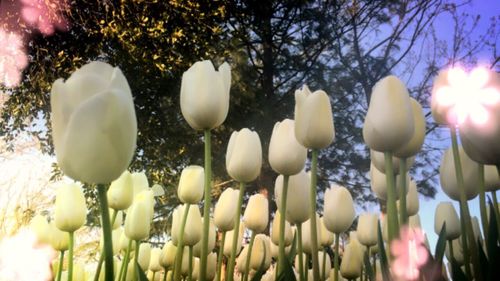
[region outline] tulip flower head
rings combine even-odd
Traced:
[[[204,192],[204,168],[196,165],[192,165],[187,167],[183,169],[180,178],[177,193],[179,198],[183,203],[196,204],[202,199]]]
[[[219,126],[223,123],[228,113],[229,105],[229,95],[231,83],[231,70],[228,64],[224,63],[220,66],[218,71],[216,71],[211,61],[206,60],[197,62],[193,65],[183,74],[182,79],[180,99],[181,112],[185,119],[192,128],[196,130],[209,130]]]
[[[230,176],[237,181],[246,183],[255,180],[260,174],[262,163],[262,148],[260,139],[257,133],[246,128],[245,128],[237,132],[233,132],[230,138],[227,149],[226,158],[226,168]]]

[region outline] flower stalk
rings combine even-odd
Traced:
[[[297,226],[297,233],[298,237],[297,241],[298,255],[298,263],[299,281],[304,281],[304,276],[303,257],[302,238],[302,223],[299,223]]]
[[[222,266],[222,258],[224,254],[224,247],[226,235],[227,232],[225,231],[221,233],[223,234],[222,235],[220,243],[218,258],[217,263],[217,274],[216,281],[220,281],[221,280]]]
[[[485,188],[485,184],[484,165],[479,163],[478,164],[479,188],[479,199],[480,209],[481,221],[485,239],[485,241],[488,241],[488,224],[486,207]]]
[[[98,189],[98,193],[101,212],[101,216],[104,245],[103,245],[105,261],[105,281],[113,281],[114,277],[113,266],[113,252],[111,230],[109,212],[107,200],[107,195],[106,188],[103,184],[98,184],[97,189]]]
[[[335,247],[334,266],[334,281],[338,281],[339,279],[339,248],[340,240],[339,242],[340,236],[339,232],[338,234],[337,232],[335,235]]]
[[[252,231],[252,232],[248,248],[245,267],[246,271],[244,275],[243,281],[248,281],[248,277],[250,272],[250,263],[252,252],[252,250],[256,234],[255,231]]]
[[[209,216],[211,205],[211,183],[212,179],[211,160],[211,132],[209,128],[204,131],[204,170],[205,174],[204,188],[205,186],[204,193],[203,230],[200,263],[200,280],[206,280],[206,272],[208,253],[208,242],[209,234],[210,216]]]
[[[392,160],[392,152],[384,152],[385,160],[385,167],[387,187],[387,211],[388,237],[389,243],[398,236],[399,228],[397,211],[396,202],[396,191],[395,186],[393,169]]]
[[[245,183],[241,182],[240,183],[240,190],[238,200],[238,204],[236,210],[235,220],[234,227],[232,243],[230,259],[228,264],[227,273],[227,280],[232,281],[234,277],[234,270],[237,246],[239,237],[239,231],[241,211],[241,207],[242,205],[245,188]]]
[[[319,280],[320,276],[319,272],[318,249],[317,225],[316,218],[316,200],[317,170],[319,151],[318,149],[312,149],[311,170],[310,200],[311,200],[310,208],[311,232],[311,245],[313,272],[313,276],[314,280]]]
[[[69,248],[68,267],[68,281],[72,281],[73,273],[73,259],[74,241],[74,232],[70,232],[68,233],[69,237]]]
[[[65,251],[60,251],[60,253],[59,264],[57,273],[56,277],[56,281],[60,281],[61,279],[63,263],[64,263],[64,255]]]
[[[277,276],[280,276],[284,270],[285,260],[285,226],[286,210],[287,196],[289,179],[289,175],[283,175],[283,187],[282,194],[281,203],[279,207],[280,214],[279,229],[279,247],[278,268],[278,272]]]
[[[400,159],[399,163],[399,169],[400,181],[401,189],[399,192],[400,196],[399,200],[400,204],[399,208],[400,214],[400,225],[404,225],[408,223],[407,204],[406,200],[407,186],[406,176],[407,172],[406,157]]]
[[[175,261],[174,278],[175,281],[181,280],[182,262],[184,246],[184,237],[185,227],[187,219],[189,212],[190,206],[189,202],[184,205],[184,213],[182,219],[181,225],[178,236],[179,238],[177,242],[176,255]]]

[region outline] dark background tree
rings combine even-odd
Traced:
[[[471,60],[476,53],[487,48],[499,33],[495,26],[484,32],[483,41],[467,43],[467,33],[476,28],[477,19],[456,13],[457,5],[439,0],[409,1],[307,1],[303,0],[265,1],[249,0],[205,1],[93,1],[72,1],[66,16],[72,25],[68,32],[58,32],[51,36],[45,36],[20,24],[29,38],[28,48],[30,62],[21,85],[10,92],[2,114],[0,134],[9,140],[28,127],[41,141],[44,152],[53,153],[50,135],[50,85],[59,77],[67,78],[75,69],[92,60],[103,60],[120,67],[128,79],[133,92],[139,126],[138,147],[131,169],[146,172],[151,184],[160,183],[165,187],[166,195],[159,198],[155,231],[159,236],[169,223],[166,219],[178,201],[174,196],[178,175],[182,168],[190,164],[203,164],[203,150],[202,135],[189,127],[180,114],[179,99],[181,75],[196,60],[211,59],[217,67],[224,60],[232,65],[231,105],[227,121],[213,133],[214,198],[225,188],[234,185],[224,169],[226,145],[231,132],[246,127],[257,130],[263,143],[264,165],[261,176],[249,189],[249,193],[264,192],[272,198],[276,174],[271,170],[267,161],[267,149],[274,122],[293,117],[295,90],[307,83],[312,90],[323,89],[331,96],[337,138],[333,145],[320,154],[320,191],[332,183],[347,186],[359,205],[377,201],[370,191],[368,175],[369,154],[360,134],[372,87],[381,78],[390,74],[405,76],[411,93],[426,109],[430,85],[438,69],[451,62]],[[411,171],[418,184],[421,194],[432,197],[436,191],[436,174],[439,155],[432,146],[426,145]],[[457,23],[454,42],[442,42],[435,36],[433,25],[438,17],[445,13],[451,14]],[[415,68],[410,62],[427,59],[419,74],[411,75]],[[94,189],[86,189],[90,203],[95,202]],[[428,133],[435,134],[435,128],[428,114]],[[2,1],[2,8],[17,5],[15,0]],[[420,51],[424,46],[435,49],[429,55]],[[20,22],[5,21],[9,29]],[[43,125],[31,127],[33,120]],[[445,46],[453,44],[451,51]]]

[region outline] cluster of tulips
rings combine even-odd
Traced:
[[[245,187],[259,176],[262,164],[262,146],[258,133],[246,128],[233,133],[228,143],[226,155],[226,170],[239,188],[225,188],[212,209],[211,131],[223,123],[228,113],[231,72],[229,65],[224,62],[217,71],[209,60],[194,64],[182,77],[180,103],[183,116],[192,128],[204,133],[205,153],[204,166],[191,165],[182,170],[176,194],[182,203],[172,213],[172,228],[166,231],[167,240],[162,248],[152,247],[148,242],[154,214],[155,196],[164,195],[161,185],[150,186],[144,173],[130,173],[127,169],[135,150],[137,127],[132,96],[126,79],[119,69],[102,62],[92,62],[75,71],[65,82],[61,79],[54,83],[51,95],[53,139],[58,163],[66,175],[78,181],[97,185],[101,210],[102,237],[100,259],[96,270],[88,273],[80,263],[73,264],[74,232],[85,224],[87,212],[82,188],[76,183],[61,185],[57,191],[55,212],[50,224],[43,215],[33,218],[32,227],[41,242],[49,244],[61,254],[53,266],[55,280],[298,280],[436,280],[448,277],[441,260],[446,251],[454,275],[479,280],[493,275],[500,251],[498,244],[498,209],[495,192],[500,186],[498,171],[500,163],[500,80],[497,74],[488,72],[480,88],[495,89],[487,93],[497,100],[485,104],[486,121],[482,123],[462,112],[464,106],[449,97],[455,76],[446,71],[439,75],[435,84],[431,106],[435,120],[450,127],[452,148],[444,154],[440,171],[442,188],[451,199],[460,201],[460,220],[450,201],[438,204],[435,217],[435,228],[439,238],[433,258],[420,225],[417,185],[407,173],[423,144],[425,135],[425,118],[421,105],[409,96],[406,86],[395,76],[385,77],[374,86],[363,130],[363,137],[371,152],[371,189],[386,207],[384,214],[362,213],[357,219],[357,231],[349,231],[356,219],[354,202],[348,189],[334,184],[325,191],[323,210],[317,210],[317,173],[319,151],[333,144],[335,133],[330,99],[322,89],[312,93],[306,85],[295,92],[295,120],[288,119],[275,123],[268,150],[270,167],[278,174],[273,192],[278,208],[269,226],[269,198],[262,194],[250,194],[246,208],[242,211]],[[481,218],[484,236],[480,233],[478,220],[470,218],[466,201],[481,195]],[[491,191],[495,205],[486,212],[485,191]],[[304,171],[309,149],[311,153],[310,172]],[[456,131],[459,126],[463,147],[458,146]],[[68,251],[67,270],[63,270],[65,251]],[[490,268],[479,265],[486,260]]]

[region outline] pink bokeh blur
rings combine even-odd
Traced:
[[[66,0],[21,0],[22,4],[21,13],[23,19],[29,24],[35,27],[44,35],[52,35],[55,31],[57,29],[64,31],[68,29],[68,23],[63,14],[64,11],[68,9],[69,6]]]
[[[22,70],[28,65],[28,58],[24,50],[22,37],[16,33],[8,32],[2,28],[0,28],[0,46],[3,46],[0,49],[0,84],[3,84],[5,87],[10,88],[17,86],[21,80],[22,76],[21,77]]]
[[[390,250],[394,258],[393,262],[391,264],[392,273],[400,280],[416,280],[420,275],[420,268],[427,262],[428,256],[428,252],[424,244],[425,236],[421,229],[415,228],[403,227],[400,232],[400,239],[391,241],[391,245]]]

